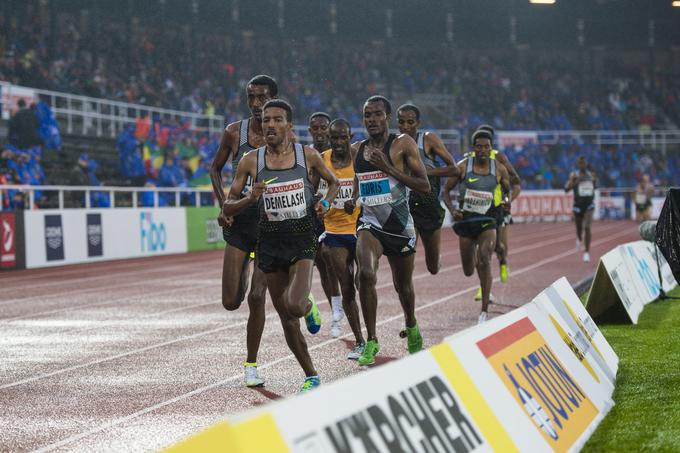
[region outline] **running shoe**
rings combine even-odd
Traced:
[[[311,292],[307,299],[313,304],[310,310],[305,316],[305,320],[307,327],[308,331],[312,334],[318,333],[321,327],[321,316],[314,298]]]
[[[356,343],[354,347],[347,355],[347,359],[352,360],[358,360],[362,355],[364,351],[365,347],[365,342],[360,342],[362,343]]]
[[[255,254],[254,252],[250,252],[249,257],[249,258],[254,260],[255,258]]]
[[[379,352],[380,348],[379,344],[377,340],[369,340],[365,345],[364,350],[362,354],[358,359],[358,363],[363,366],[367,365],[371,365],[375,363],[375,355]]]
[[[408,327],[406,328],[407,336],[407,344],[409,353],[413,354],[422,350],[423,339],[418,327],[417,323],[415,326],[410,328]]]
[[[507,264],[501,264],[500,269],[500,281],[503,283],[507,282],[508,278],[508,268]],[[480,300],[481,298],[481,293],[480,295]]]
[[[320,386],[320,378],[317,376],[312,376],[310,377],[306,377],[302,386],[298,392],[300,394],[308,392]]]
[[[478,320],[478,324],[482,324],[488,320],[488,313],[484,311],[482,311],[479,316]]]
[[[474,300],[477,301],[481,301],[482,299],[482,292],[481,287],[480,287],[475,295]],[[494,303],[495,299],[493,294],[490,294],[489,301],[490,305],[492,303]]]
[[[341,336],[342,332],[342,327],[340,321],[333,320],[331,326],[330,333],[332,338],[337,338]]]
[[[590,256],[588,252],[585,252],[583,255],[583,262],[590,262]]]
[[[341,321],[344,315],[344,311],[342,305],[342,298],[339,296],[331,297],[332,317],[333,321]]]
[[[257,364],[253,362],[254,363],[244,362],[245,378],[245,383],[247,387],[259,387],[264,386],[264,380],[258,376],[257,369]]]

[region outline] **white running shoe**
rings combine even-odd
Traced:
[[[478,324],[481,324],[487,321],[488,319],[488,313],[484,311],[482,311],[479,316],[478,320]]]
[[[335,322],[341,321],[344,316],[344,311],[342,305],[342,296],[333,296],[331,298],[332,316],[332,320]]]
[[[583,255],[583,262],[590,262],[590,256],[588,252],[585,252]]]
[[[576,239],[576,251],[580,251],[581,249],[581,241],[578,239]]]
[[[330,331],[331,337],[336,338],[340,337],[342,333],[342,329],[340,321],[337,321],[333,320],[332,322]]]
[[[265,382],[264,379],[260,378],[257,373],[257,365],[250,363],[244,363],[245,375],[245,382],[247,387],[258,387],[263,386]]]
[[[355,345],[355,346],[347,355],[347,359],[352,360],[358,360],[360,356],[364,353],[365,343],[362,342]]]

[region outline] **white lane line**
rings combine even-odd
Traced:
[[[33,451],[37,453],[48,452],[100,432],[119,425],[125,422],[204,392],[221,386],[243,377],[239,374],[225,379],[193,390],[170,399],[145,408],[123,417],[114,420],[81,433],[68,437],[56,442],[42,447]],[[576,250],[570,250],[527,266],[513,272],[514,275],[519,275],[534,269],[576,253]],[[415,308],[417,312],[430,307],[435,306],[477,289],[478,284]],[[591,242],[591,247],[600,245],[622,236],[631,234],[631,231],[622,231],[600,240]],[[289,354],[271,362],[257,367],[260,369],[266,369],[293,358],[293,354]],[[330,339],[309,348],[310,351],[318,349],[352,335],[349,333],[335,339]],[[403,314],[399,314],[377,322],[377,326],[381,326],[390,322],[403,319]],[[493,281],[498,282],[498,277]]]
[[[9,388],[72,371],[84,368],[90,366],[129,356],[165,346],[196,338],[247,324],[247,319],[237,323],[198,333],[155,344],[99,359],[37,375],[17,381],[0,385],[0,389]],[[533,245],[524,247],[525,251],[531,250],[537,248],[544,247],[546,244],[542,242]],[[438,275],[460,268],[461,264],[442,269]],[[386,288],[392,286],[392,281],[381,285],[376,286],[376,290]],[[414,276],[414,280],[431,275],[427,272]],[[622,234],[628,234],[631,232],[625,231],[610,237],[609,239],[616,237]],[[567,256],[577,251],[572,250],[561,255]],[[267,318],[277,315],[276,313],[267,314]],[[550,241],[552,245],[556,241]],[[431,306],[429,304],[422,307]],[[596,243],[591,244],[596,246]]]

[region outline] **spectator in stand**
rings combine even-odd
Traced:
[[[17,105],[19,109],[9,121],[9,129],[8,138],[10,143],[18,149],[23,150],[42,145],[42,140],[39,135],[39,122],[35,111],[26,107],[26,103],[23,99],[19,99]]]
[[[102,185],[96,175],[96,170],[98,166],[95,160],[91,160],[87,153],[82,153],[77,162],[70,172],[69,185],[76,186],[82,186],[89,187]],[[90,207],[110,207],[110,201],[108,193],[93,191],[90,194]],[[75,207],[85,207],[84,197],[80,197],[80,192],[76,191],[69,191],[70,197],[67,197]]]
[[[182,171],[178,165],[176,165],[176,157],[171,153],[167,153],[164,159],[164,165],[160,168],[158,180],[158,187],[187,187],[187,181]],[[175,191],[171,192],[163,192],[159,193],[159,200],[161,200],[167,205],[175,205]]]

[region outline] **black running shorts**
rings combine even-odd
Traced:
[[[389,233],[383,231],[368,223],[358,222],[357,227],[357,234],[363,230],[369,231],[373,236],[379,240],[383,248],[383,254],[386,256],[407,256],[415,253],[416,242],[416,238]]]
[[[223,227],[223,237],[227,244],[237,248],[248,253],[254,252],[257,244],[257,223],[245,222],[237,217],[235,217],[234,222],[230,227]]]
[[[485,231],[495,229],[497,224],[496,220],[487,217],[486,219],[470,221],[461,221],[453,223],[453,229],[456,234],[461,237],[469,238],[474,240],[478,239],[479,235]]]
[[[258,266],[264,273],[283,272],[288,272],[290,266],[301,260],[306,259],[314,260],[316,254],[318,239],[313,231],[307,233],[279,235],[277,234],[263,234],[259,236],[257,244],[257,250],[256,254],[258,262]]]
[[[427,236],[436,230],[441,228],[445,217],[445,211],[441,206],[438,199],[434,196],[423,195],[412,192],[409,201],[409,207],[414,223],[415,227],[421,235]]]

